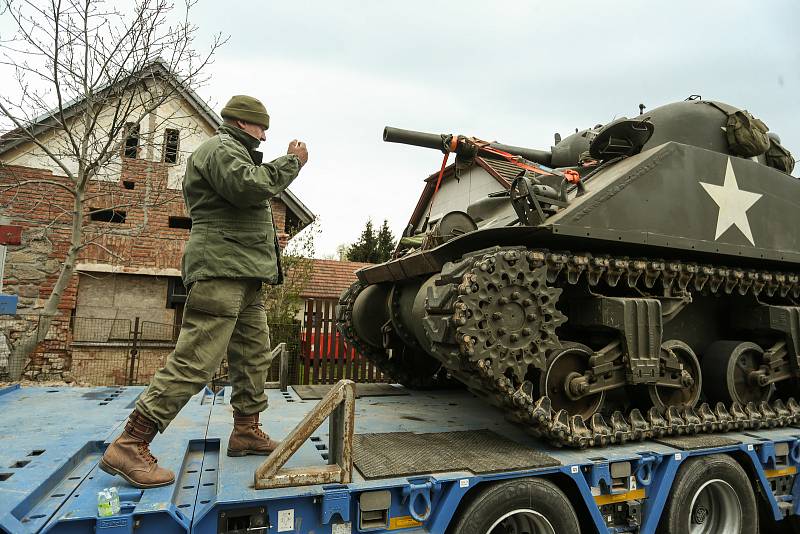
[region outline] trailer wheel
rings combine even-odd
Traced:
[[[800,518],[797,516],[788,516],[783,522],[785,525],[783,532],[787,534],[800,534]]]
[[[709,534],[750,534],[758,531],[758,509],[754,493],[746,474],[740,465],[729,456],[721,454],[688,459],[680,468],[672,485],[671,491],[661,518],[659,532],[666,533]]]
[[[488,487],[477,495],[460,514],[452,532],[456,534],[543,534],[580,533],[580,528],[576,513],[565,494],[552,483],[546,480],[529,478],[504,481]]]

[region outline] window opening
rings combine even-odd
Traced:
[[[169,216],[168,221],[169,228],[191,229],[192,225],[191,217],[173,216]]]
[[[164,139],[164,146],[163,159],[165,163],[174,164],[178,162],[179,140],[179,130],[175,129],[166,129]]]
[[[138,123],[127,123],[125,128],[126,136],[124,147],[124,157],[134,159],[138,157],[140,137],[140,127]]]
[[[112,209],[106,209],[90,208],[90,219],[93,221],[115,223],[124,223],[126,219],[126,212]]]

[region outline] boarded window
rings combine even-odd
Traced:
[[[164,139],[163,160],[165,163],[174,164],[178,162],[179,140],[179,130],[175,129],[166,129]]]
[[[126,219],[126,212],[112,209],[106,209],[90,208],[90,219],[93,221],[115,223],[124,223]]]
[[[170,228],[191,229],[192,225],[191,218],[187,217],[177,216],[170,216],[168,220],[169,229]]]
[[[126,135],[124,147],[124,157],[134,159],[138,157],[140,140],[140,128],[138,123],[127,123],[125,129],[125,135]]]
[[[139,317],[140,340],[174,342],[174,324],[176,311],[165,306],[169,278],[161,276],[84,272],[79,275],[75,313],[72,322],[75,340],[101,342],[117,342],[128,343],[135,324],[135,318]],[[118,363],[117,355],[127,351],[123,349],[106,350],[98,353],[97,366],[110,373],[118,372],[112,363]],[[93,374],[100,369],[93,367],[82,371]]]

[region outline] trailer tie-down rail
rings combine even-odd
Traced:
[[[353,463],[352,451],[355,411],[355,383],[350,380],[340,380],[286,437],[277,448],[254,472],[255,489],[264,489],[315,484],[339,483],[344,484],[351,482]],[[326,418],[330,418],[329,423],[329,465],[295,468],[287,468],[283,467]]]

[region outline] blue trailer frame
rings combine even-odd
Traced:
[[[800,461],[800,428],[789,427],[725,434],[729,444],[690,450],[653,440],[584,451],[552,448],[519,430],[498,411],[464,391],[410,392],[401,396],[363,397],[356,402],[355,433],[413,432],[422,433],[487,429],[521,444],[540,450],[560,462],[557,466],[479,474],[468,471],[437,472],[368,480],[355,471],[351,483],[256,490],[252,476],[264,457],[229,458],[224,453],[232,422],[228,388],[216,394],[207,389],[194,397],[164,434],[156,438],[151,448],[161,464],[176,471],[176,483],[160,489],[138,490],[98,469],[97,463],[105,447],[118,435],[142,387],[57,388],[13,388],[0,389],[0,531],[17,534],[30,532],[127,534],[235,532],[237,525],[249,524],[250,532],[350,533],[394,531],[444,533],[453,522],[465,497],[497,481],[523,477],[545,477],[568,494],[579,515],[584,532],[655,532],[676,474],[686,459],[711,454],[729,454],[744,467],[767,514],[776,522],[800,513],[800,486],[797,472]],[[285,392],[268,389],[270,408],[262,418],[269,433],[279,439],[287,435],[317,402],[301,400],[292,388]],[[291,459],[287,467],[324,464],[328,459],[327,427],[322,425]],[[107,518],[97,517],[97,492],[106,487],[117,486],[123,504],[120,514]],[[387,511],[364,527],[360,500],[365,493],[388,497]],[[616,520],[609,511],[618,506],[632,506],[635,523],[608,525]]]

